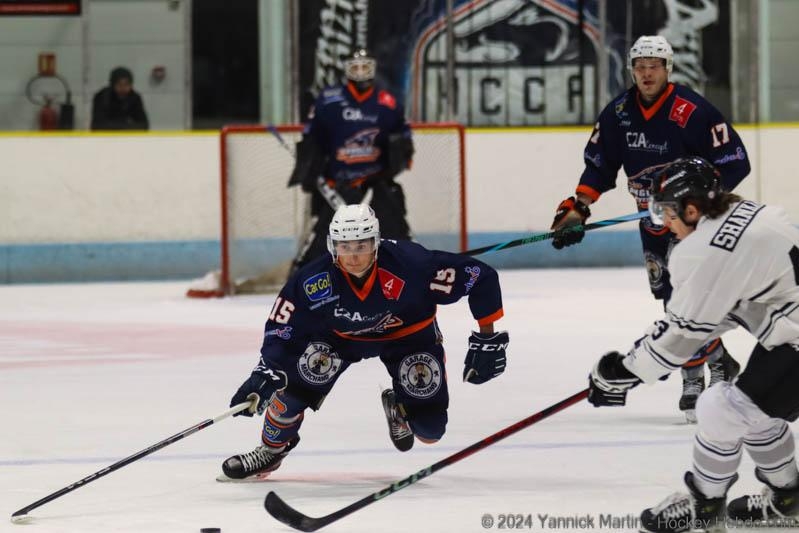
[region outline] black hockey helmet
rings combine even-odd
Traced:
[[[345,75],[348,80],[356,83],[363,82],[370,82],[375,78],[376,70],[376,60],[366,48],[361,48],[354,51],[351,56],[347,57],[344,61],[344,69]]]
[[[721,193],[720,174],[711,163],[700,157],[695,156],[678,159],[655,171],[652,177],[652,184],[650,192],[649,209],[652,220],[657,224],[663,224],[663,213],[665,208],[671,208],[682,220],[685,206],[685,200],[690,198],[702,202],[710,201]]]

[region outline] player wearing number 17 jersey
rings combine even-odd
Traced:
[[[721,186],[726,191],[732,191],[750,172],[750,163],[742,141],[732,126],[712,104],[689,88],[668,81],[673,65],[673,50],[663,36],[641,36],[629,51],[627,65],[634,83],[632,87],[612,100],[600,114],[584,151],[585,167],[574,195],[559,204],[552,227],[556,231],[584,223],[590,215],[589,205],[599,199],[602,194],[616,187],[618,171],[622,168],[628,177],[627,188],[634,198],[640,211],[647,210],[652,173],[677,158],[699,155],[712,163],[721,174]],[[683,393],[678,406],[690,422],[695,422],[694,409],[696,399],[705,386],[703,364],[707,361],[711,371],[710,384],[732,379],[740,367],[729,355],[719,339],[713,339],[688,361],[683,369]],[[665,227],[655,224],[647,217],[640,220],[639,228],[650,287],[655,298],[667,304],[673,292],[666,260],[676,240]],[[585,231],[571,231],[556,235],[552,243],[557,249],[580,242]]]
[[[246,415],[265,413],[261,443],[253,452],[233,456],[222,464],[226,477],[239,479],[276,470],[285,456],[299,442],[299,431],[307,407],[316,411],[341,375],[350,365],[366,358],[379,357],[392,379],[392,386],[381,394],[391,440],[400,451],[410,450],[415,438],[426,443],[437,442],[445,432],[449,399],[442,334],[436,324],[436,307],[466,298],[480,331],[471,333],[462,379],[480,385],[504,372],[508,333],[494,331],[494,322],[504,315],[497,271],[470,256],[428,249],[409,241],[380,240],[379,224],[372,208],[364,204],[340,206],[330,223],[327,244],[330,253],[311,262],[293,274],[279,294],[266,323],[260,361],[230,401],[232,405],[249,400],[254,403]]]

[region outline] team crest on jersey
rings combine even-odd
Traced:
[[[330,297],[333,289],[332,282],[329,272],[323,272],[314,275],[303,282],[303,288],[307,297],[308,297],[311,302],[317,302]]]
[[[680,127],[685,128],[691,115],[696,108],[696,105],[686,99],[676,96],[671,108],[669,115],[669,119],[677,123]]]
[[[357,132],[356,134],[346,139],[343,146],[336,151],[336,159],[347,164],[366,163],[375,161],[380,157],[381,149],[375,146],[375,139],[380,132],[379,128],[368,128]]]
[[[664,280],[665,264],[661,258],[650,252],[645,252],[645,264],[648,275],[650,286],[652,291],[660,291],[664,286]]]
[[[398,300],[406,282],[389,271],[382,268],[378,268],[378,277],[383,294],[389,300]]]
[[[399,368],[399,377],[401,385],[406,392],[412,397],[422,399],[431,397],[440,389],[443,377],[441,365],[431,354],[425,353],[417,353],[405,357],[401,362]]]
[[[297,365],[299,373],[304,380],[313,385],[323,385],[330,382],[336,375],[341,367],[342,361],[336,352],[333,352],[331,346],[325,343],[319,342],[310,342],[306,348],[303,354],[299,357]]]

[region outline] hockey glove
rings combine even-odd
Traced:
[[[594,367],[589,377],[589,388],[588,401],[596,407],[605,406],[625,406],[627,391],[643,382],[625,367],[622,362],[625,356],[614,350],[603,355]]]
[[[287,377],[284,371],[268,369],[263,371],[255,371],[239,388],[233,396],[230,403],[231,407],[240,403],[248,401],[252,402],[249,408],[232,416],[244,415],[250,417],[256,413],[261,415],[265,410],[274,393],[285,389],[287,385]]]
[[[574,226],[582,226],[591,215],[589,207],[572,196],[559,203],[551,228],[555,233],[552,243],[557,250],[561,249],[565,246],[569,246],[581,242],[585,234],[584,228],[575,229]]]
[[[509,334],[505,331],[484,334],[473,332],[468,340],[469,348],[464,363],[463,380],[475,384],[481,384],[503,373],[506,366],[506,351],[509,341]]]

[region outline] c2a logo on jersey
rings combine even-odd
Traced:
[[[333,287],[329,272],[321,272],[307,279],[303,282],[303,287],[306,295],[311,302],[317,302],[326,298],[332,295]]]
[[[677,123],[681,128],[685,128],[690,117],[696,108],[695,104],[683,98],[676,96],[671,108],[669,115],[669,119]]]

